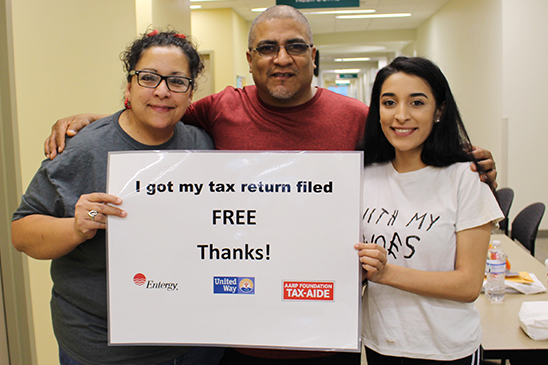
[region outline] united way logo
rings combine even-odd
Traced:
[[[213,294],[255,294],[255,286],[254,277],[213,277]]]
[[[139,286],[140,286],[144,285],[146,281],[146,277],[144,274],[140,273],[137,273],[133,278],[134,283]]]

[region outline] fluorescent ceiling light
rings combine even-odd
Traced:
[[[368,61],[371,59],[368,57],[355,57],[353,58],[337,58],[333,60],[336,62],[355,62],[364,61]]]
[[[250,10],[253,12],[262,12],[266,10],[268,8],[254,8]]]
[[[350,84],[350,80],[336,80],[335,84],[336,83],[338,85],[346,85],[344,84],[348,85]]]
[[[334,72],[337,73],[356,73],[360,72],[360,69],[335,69]]]
[[[409,13],[393,13],[391,14],[374,14],[352,15],[346,15],[336,16],[337,19],[353,19],[372,18],[392,18],[405,17],[409,17],[413,14]]]
[[[327,11],[307,12],[303,12],[303,14],[308,15],[312,15],[339,14],[366,14],[375,13],[376,11],[372,9],[363,9],[361,10],[341,10]]]
[[[200,5],[190,5],[190,9],[193,10],[197,9],[201,9],[203,7]]]

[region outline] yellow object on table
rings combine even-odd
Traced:
[[[534,281],[528,272],[518,272],[519,275],[517,276],[506,277],[505,280],[514,282],[518,283],[522,283],[524,284],[529,283],[533,283]]]

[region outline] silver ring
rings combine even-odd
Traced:
[[[95,218],[99,213],[96,210],[92,210],[88,212],[88,216],[90,217],[93,222]]]

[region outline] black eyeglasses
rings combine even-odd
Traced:
[[[284,48],[288,54],[293,56],[297,55],[301,55],[305,53],[309,47],[313,46],[312,44],[300,43],[291,43],[284,46],[280,46],[276,44],[264,44],[257,47],[253,49],[250,49],[250,51],[257,51],[261,56],[268,57],[272,57],[277,56],[278,52],[279,52],[280,48]]]
[[[170,91],[178,93],[183,93],[187,92],[193,82],[193,80],[189,78],[181,76],[163,76],[151,71],[133,70],[129,72],[130,76],[137,75],[137,80],[139,85],[146,88],[157,88],[164,79],[167,86]]]

